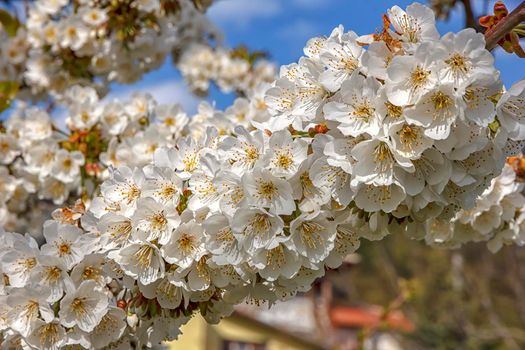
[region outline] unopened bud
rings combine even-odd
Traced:
[[[127,304],[126,301],[121,299],[122,300],[118,300],[117,303],[117,307],[121,308],[122,309],[126,309]]]

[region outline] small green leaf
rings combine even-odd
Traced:
[[[0,22],[6,32],[10,37],[14,37],[16,35],[17,31],[20,26],[20,21],[16,17],[12,15],[8,12],[2,9],[0,9]]]
[[[488,125],[490,131],[494,134],[496,134],[500,126],[498,119],[496,119]]]
[[[0,112],[2,112],[8,108],[15,97],[18,91],[19,87],[18,83],[13,81],[0,81]]]

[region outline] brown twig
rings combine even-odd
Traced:
[[[478,22],[472,8],[471,0],[460,0],[463,4],[465,12],[465,27],[468,27],[473,28],[477,31],[481,31],[481,27]]]
[[[486,47],[488,50],[492,50],[498,46],[498,42],[506,36],[509,33],[518,25],[523,21],[525,21],[525,1],[524,1],[519,5],[508,15],[504,18],[493,28],[485,33]]]

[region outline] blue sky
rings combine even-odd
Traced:
[[[245,44],[251,49],[268,51],[271,59],[279,65],[296,61],[302,54],[302,49],[306,41],[313,36],[328,35],[334,27],[343,24],[345,29],[354,31],[361,35],[371,33],[381,27],[381,15],[394,4],[404,8],[413,2],[405,0],[215,0],[208,13],[209,18],[224,32],[226,47],[234,47],[240,44]],[[188,93],[179,75],[169,61],[159,70],[148,74],[143,81],[131,86],[115,87],[114,94],[121,96],[137,89],[150,92],[163,103],[182,103],[189,112],[194,112],[199,99]],[[502,71],[502,78],[507,86],[525,77],[525,60],[502,52],[496,52],[497,67]],[[450,31],[457,31],[463,28],[464,18],[462,6],[457,6],[448,22],[438,22],[439,31],[443,34]],[[221,109],[227,107],[233,99],[233,95],[225,96],[214,88],[207,99],[213,102]],[[521,1],[515,0],[504,1],[511,10]],[[482,0],[472,0],[476,4],[481,4]]]

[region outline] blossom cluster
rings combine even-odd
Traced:
[[[44,223],[45,244],[39,249],[29,237],[6,233],[0,236],[6,249],[0,252],[0,269],[4,276],[0,315],[2,335],[36,348],[55,348],[72,344],[95,348],[116,341],[132,341],[147,346],[178,336],[180,326],[197,310],[211,323],[232,312],[232,306],[244,300],[273,303],[309,289],[316,278],[323,276],[326,269],[339,267],[347,255],[359,248],[361,238],[377,240],[394,231],[435,244],[453,246],[465,241],[486,239],[496,248],[500,243],[521,242],[521,209],[525,204],[512,171],[504,167],[505,156],[520,153],[525,135],[525,82],[520,82],[505,92],[481,34],[469,29],[439,37],[431,9],[416,3],[403,10],[396,6],[390,9],[382,33],[361,37],[338,26],[329,36],[310,39],[299,62],[281,67],[279,78],[271,84],[260,84],[222,113],[204,103],[190,120],[177,106],[157,106],[151,98],[138,94],[128,103],[99,104],[92,89],[75,88],[67,100],[70,105],[69,126],[89,130],[101,123],[100,131],[111,139],[98,158],[109,167],[99,172],[102,182],[91,197],[71,208],[54,211],[54,220]],[[45,278],[32,278],[34,273],[44,273]]]
[[[92,201],[88,198],[86,202],[79,201],[74,206],[53,210],[53,219],[43,224],[44,245],[39,248],[37,242],[29,235],[0,232],[0,272],[3,276],[0,297],[2,301],[0,332],[4,344],[21,344],[29,348],[54,349],[69,345],[79,345],[85,348],[101,348],[110,344],[114,347],[129,348],[130,344],[152,346],[164,340],[177,337],[180,327],[194,312],[199,311],[211,322],[232,312],[233,301],[226,302],[215,287],[193,292],[176,286],[166,278],[163,284],[150,284],[147,290],[140,281],[125,274],[112,255],[120,249],[127,247],[129,233],[125,223],[114,223],[109,215],[101,219],[108,209],[99,197]],[[216,124],[222,134],[231,134],[235,126],[245,124],[253,116],[263,120],[267,117],[258,102],[257,106],[240,97],[226,112],[217,111],[205,103],[201,104],[198,114],[190,118],[176,105],[158,105],[149,95],[135,95],[128,101],[101,102],[93,89],[75,87],[65,94],[65,101],[70,109],[66,124],[75,137],[75,130],[83,130],[92,135],[97,130],[103,133],[102,140],[110,143],[99,155],[99,167],[91,167],[97,180],[115,176],[110,169],[125,164],[135,167],[141,167],[152,162],[156,149],[162,147],[173,148],[182,137],[199,139],[212,132],[209,127]],[[7,170],[22,169],[9,175],[9,179],[29,181],[27,169],[29,165],[40,166],[34,174],[43,174],[48,166],[51,171],[46,176],[53,178],[63,167],[54,154],[33,165],[30,155],[40,148],[58,152],[73,141],[54,131],[47,115],[35,126],[29,110],[14,114],[7,122],[4,132],[0,135],[14,141],[7,147],[2,147],[4,159],[13,154]],[[23,130],[15,128],[22,126],[38,130],[48,136],[43,143],[31,143],[22,148]],[[149,251],[144,249],[137,253],[146,265],[151,257]],[[17,212],[14,220],[19,226],[24,213]],[[47,185],[42,180],[37,187],[43,192]],[[12,208],[13,197],[8,199],[6,209]],[[32,113],[44,114],[42,110],[30,109]],[[49,213],[55,208],[50,204],[46,209]],[[37,212],[36,216],[47,217],[43,213]],[[90,212],[86,214],[86,206],[91,207]]]
[[[43,222],[56,207],[83,195],[91,196],[96,189],[96,185],[106,177],[108,167],[123,164],[142,166],[151,161],[155,148],[160,145],[168,145],[192,128],[196,134],[206,117],[196,118],[191,122],[179,105],[159,105],[148,95],[135,95],[128,101],[115,100],[107,103],[100,101],[94,89],[75,86],[64,93],[63,102],[67,108],[66,133],[55,126],[50,115],[42,108],[20,105],[2,125],[0,131],[0,226],[15,231],[28,231],[37,236],[41,232]],[[207,117],[211,117],[216,113],[210,106]]]
[[[436,222],[449,222],[460,210],[474,207],[476,198],[501,171],[506,153],[519,152],[521,146],[522,108],[513,108],[523,97],[513,87],[494,104],[502,89],[491,55],[484,49],[483,37],[469,30],[440,38],[433,24],[433,12],[420,5],[412,5],[405,12],[395,6],[389,13],[396,32],[385,30],[381,37],[361,37],[337,27],[329,38],[314,38],[305,49],[306,55],[298,63],[281,68],[281,77],[266,90],[264,104],[271,117],[250,121],[251,127],[237,126],[230,133],[213,126],[197,137],[188,136],[177,140],[175,145],[155,149],[152,163],[142,167],[118,167],[101,186],[100,196],[94,199],[89,212],[97,226],[98,234],[115,248],[108,255],[122,270],[125,275],[135,280],[141,294],[153,299],[177,298],[177,293],[198,294],[205,302],[218,296],[224,302],[237,303],[246,298],[265,301],[284,300],[306,289],[329,268],[338,268],[346,255],[358,248],[361,238],[379,239],[390,232],[402,232],[410,236],[429,237]],[[362,46],[368,40],[368,51]]]
[[[281,68],[280,77],[266,95],[266,102],[273,117],[266,122],[254,125],[260,129],[275,132],[291,129],[300,135],[321,126],[325,131],[322,137],[313,137],[309,177],[316,188],[329,190],[331,196],[317,202],[324,206],[331,198],[341,207],[353,207],[371,221],[379,236],[395,224],[402,230],[418,230],[419,224],[436,217],[447,221],[461,208],[468,209],[474,206],[475,199],[502,169],[506,153],[518,153],[520,148],[523,109],[510,103],[494,104],[503,89],[492,56],[484,47],[484,36],[470,29],[439,36],[434,24],[434,15],[430,9],[420,4],[412,4],[404,11],[397,6],[388,11],[389,21],[381,34],[361,37],[352,32],[344,32],[342,27],[336,28],[328,38],[314,38],[309,41],[299,62]]]
[[[68,87],[78,84],[95,86],[103,93],[109,82],[130,83],[140,79],[144,73],[161,66],[168,54],[181,55],[189,45],[197,42],[206,43],[211,38],[220,36],[217,30],[191,0],[152,0],[140,1],[84,0],[80,1],[60,0],[39,0],[30,3],[25,23],[19,27],[14,37],[9,37],[5,31],[2,32],[2,59],[0,63],[1,81],[16,81],[24,89],[20,97],[46,97],[48,93],[58,97]]]
[[[469,210],[462,210],[449,222],[441,222],[430,226],[426,239],[428,244],[453,248],[468,242],[487,241],[487,246],[492,252],[496,252],[505,244],[516,244],[520,246],[525,245],[525,207],[524,184],[517,181],[515,171],[507,164],[501,175],[494,179],[491,184],[476,201],[476,206]]]
[[[488,241],[487,246],[492,252],[496,252],[505,244],[525,245],[525,217],[523,213],[525,209],[525,203],[523,179],[514,172],[519,172],[520,166],[515,169],[507,163],[504,168],[502,174],[492,180],[489,187],[477,198],[473,208],[463,208],[450,221],[438,217],[430,220],[426,223],[424,240],[429,244],[454,248],[467,242],[478,241]],[[499,98],[497,105],[497,122],[511,135],[511,139],[506,142],[503,152],[509,163],[522,160],[521,156],[515,157],[513,155],[520,155],[525,151],[523,139],[525,135],[524,125],[521,121],[525,114],[525,79],[514,85]]]
[[[53,128],[50,116],[44,110],[32,107],[18,110],[6,122],[0,136],[0,226],[5,227],[14,227],[31,231],[40,231],[44,220],[48,217],[53,207],[47,200],[57,205],[62,204],[71,194],[76,196],[80,192],[76,191],[80,183],[80,170],[85,161],[84,155],[76,150],[72,151],[59,147],[63,139]]]
[[[91,349],[100,349],[104,348],[123,349],[150,347],[178,335],[180,326],[189,320],[191,312],[181,313],[170,312],[169,305],[183,302],[188,310],[194,310],[202,304],[180,294],[177,299],[150,301],[137,292],[133,280],[125,276],[115,263],[107,260],[105,242],[91,232],[85,232],[78,227],[82,212],[63,211],[60,221],[47,221],[44,225],[45,244],[40,247],[31,236],[0,231],[0,256],[3,278],[0,284],[0,338],[3,348],[44,349],[58,349],[68,347]],[[88,222],[83,222],[83,227],[90,227]]]
[[[263,82],[273,82],[276,76],[276,69],[274,65],[265,59],[260,59],[253,62],[243,58],[235,57],[234,51],[229,51],[222,48],[212,48],[206,45],[199,44],[195,44],[186,50],[179,60],[178,65],[182,75],[192,90],[199,94],[203,94],[207,93],[211,82],[215,82],[221,91],[228,93],[234,91],[239,93],[245,95]]]
[[[203,134],[207,127],[215,126],[221,134],[230,134],[236,125],[250,126],[250,120],[264,121],[270,118],[262,97],[268,85],[263,84],[246,94],[251,98],[239,98],[224,111],[218,111],[206,102],[202,102],[196,115],[187,115],[179,104],[158,104],[149,94],[135,94],[126,100],[115,99],[111,101],[100,100],[95,90],[88,87],[74,86],[64,92],[61,101],[65,109],[65,131],[54,125],[52,118],[44,109],[21,104],[0,127],[0,206],[0,226],[13,231],[21,232],[28,231],[37,238],[41,235],[43,222],[57,206],[72,202],[81,195],[86,202],[96,191],[99,183],[109,176],[108,168],[124,165],[131,167],[143,167],[152,161],[154,152],[158,147],[165,146],[173,147],[179,138],[190,135],[196,138]]]

